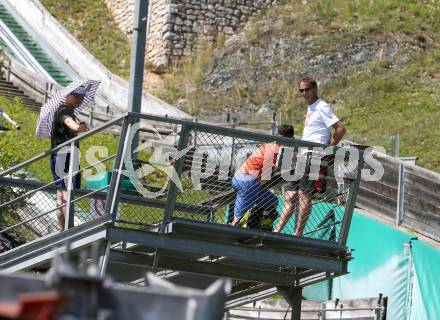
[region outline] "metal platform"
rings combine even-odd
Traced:
[[[227,305],[236,306],[280,292],[298,308],[302,287],[345,274],[352,252],[345,245],[359,183],[361,162],[351,169],[337,188],[330,185],[326,193],[315,199],[315,205],[307,226],[305,236],[299,236],[283,233],[231,226],[227,224],[228,214],[234,195],[230,182],[230,175],[244,159],[240,154],[246,154],[262,143],[277,143],[296,150],[300,147],[314,148],[315,144],[233,129],[222,128],[194,122],[129,113],[63,144],[72,147],[78,142],[119,122],[122,126],[117,153],[76,172],[71,170],[66,179],[70,179],[97,164],[113,165],[110,182],[96,190],[78,189],[69,190],[67,230],[59,233],[54,226],[48,228],[50,217],[57,208],[54,196],[55,189],[50,184],[20,179],[20,174],[26,167],[40,162],[46,166],[48,157],[59,150],[63,145],[0,173],[0,187],[7,189],[10,198],[2,200],[0,207],[4,219],[16,222],[0,232],[12,230],[33,241],[0,255],[0,268],[7,273],[23,270],[45,271],[59,246],[69,241],[72,255],[78,255],[82,248],[91,247],[93,243],[101,242],[99,263],[101,274],[110,274],[116,281],[136,285],[142,285],[145,272],[150,270],[171,282],[205,288],[216,279],[226,277],[235,280]],[[167,177],[164,194],[151,199],[138,193],[125,194],[122,188],[123,170],[134,170],[126,155],[131,154],[129,140],[136,128],[132,123],[145,119],[179,126],[178,145],[165,145],[165,151],[174,154],[191,149],[191,153],[177,158],[167,166],[175,172]],[[229,161],[227,179],[217,184],[225,157]],[[265,185],[280,194],[280,180]],[[164,144],[156,143],[151,146],[151,155],[164,148]],[[211,172],[212,177],[201,181],[197,188],[194,172],[204,178]],[[104,216],[98,217],[93,211],[100,202]],[[170,177],[174,175],[183,183],[181,188]],[[214,161],[213,170],[208,170],[207,159]],[[203,141],[202,152],[196,148]],[[221,141],[225,148],[218,149]],[[221,202],[211,200],[222,198]]]
[[[24,270],[31,270],[40,267],[45,268],[56,254],[57,249],[69,244],[72,254],[82,249],[89,247],[94,243],[106,238],[107,228],[110,222],[108,217],[103,217],[60,233],[52,234],[38,239],[1,254],[0,255],[0,269],[2,273],[11,273]]]

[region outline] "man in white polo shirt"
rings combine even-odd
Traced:
[[[299,91],[308,104],[308,109],[306,117],[302,140],[324,144],[329,144],[334,145],[338,144],[346,132],[345,128],[333,112],[331,106],[323,100],[318,97],[318,89],[316,81],[310,78],[303,78],[299,83]],[[281,232],[293,213],[294,206],[298,199],[299,204],[298,213],[294,234],[302,237],[304,228],[310,215],[312,202],[311,197],[315,191],[315,181],[308,180],[308,171],[306,171],[306,175],[298,181],[293,181],[286,184],[284,193],[285,199],[283,209],[278,226],[273,230],[276,232]],[[331,128],[335,129],[332,136],[331,132]]]
[[[303,78],[299,84],[299,91],[309,105],[306,117],[302,140],[326,144],[336,145],[343,137],[346,131],[340,120],[334,114],[332,110],[332,106],[317,96],[317,84],[315,80],[308,78]],[[331,140],[331,133],[330,128],[334,128],[334,133]]]

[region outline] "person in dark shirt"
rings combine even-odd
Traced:
[[[51,149],[73,138],[80,132],[84,132],[88,130],[87,126],[84,122],[80,122],[74,114],[74,110],[82,104],[86,93],[86,89],[80,86],[67,96],[64,104],[60,106],[54,115],[51,133]],[[59,152],[51,155],[50,162],[51,170],[54,181],[56,181],[55,186],[57,190],[57,214],[58,224],[61,230],[64,230],[65,226],[66,211],[67,191],[66,185],[64,179],[59,180],[64,177],[69,173],[70,153]],[[80,188],[80,174],[77,174],[74,178],[75,187]]]

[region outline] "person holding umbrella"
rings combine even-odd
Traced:
[[[54,120],[52,124],[51,137],[51,149],[75,137],[78,132],[84,132],[88,130],[86,123],[79,121],[74,112],[75,108],[79,107],[82,103],[84,99],[86,92],[86,88],[81,86],[73,91],[67,95],[65,103],[58,108],[54,115]]]
[[[51,141],[51,149],[76,137],[78,133],[89,131],[86,123],[80,121],[77,117],[79,111],[93,101],[95,94],[101,81],[89,80],[79,80],[74,82],[62,90],[57,92],[42,108],[37,124],[36,133],[36,137],[50,137]],[[57,191],[57,217],[59,228],[63,231],[65,227],[67,194],[67,190],[65,178],[69,171],[70,157],[70,153],[62,150],[51,155],[50,162],[51,171]],[[75,188],[80,188],[80,174],[76,174],[73,181]]]

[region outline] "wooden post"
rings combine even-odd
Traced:
[[[405,166],[403,162],[402,161],[399,165],[399,172],[397,196],[396,218],[395,222],[396,226],[399,226],[402,222],[403,218],[404,202],[404,190],[405,170]]]
[[[276,127],[277,129],[277,125],[276,116],[277,116],[276,112],[273,112],[272,116],[271,129],[271,135],[275,135],[274,136],[277,134]]]
[[[6,74],[6,81],[10,81],[11,69],[11,64],[12,64],[10,59],[8,58],[7,57]]]
[[[394,133],[391,137],[391,156],[395,157],[399,157],[399,146],[400,142],[399,133]]]

